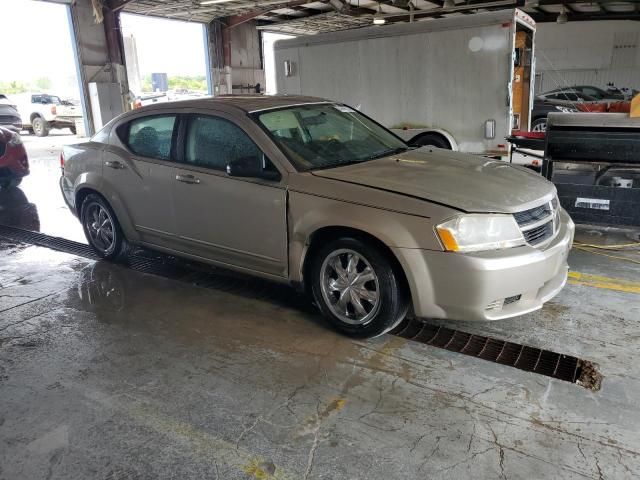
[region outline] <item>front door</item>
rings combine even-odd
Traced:
[[[114,197],[107,200],[113,203],[117,202],[126,212],[142,241],[171,249],[173,235],[175,229],[171,191],[174,182],[176,165],[171,159],[171,147],[177,118],[176,114],[144,116],[133,120],[123,127],[122,140],[127,150],[116,146],[108,147],[103,153],[103,176],[108,185],[107,189]]]
[[[265,168],[277,171],[252,140],[241,128],[231,121],[217,116],[194,114],[186,117],[185,141],[182,164],[176,171],[173,191],[177,230],[181,241],[188,252],[220,263],[282,277],[287,275],[286,191],[281,181],[252,178],[229,177],[226,172],[227,164],[236,159],[261,158]]]

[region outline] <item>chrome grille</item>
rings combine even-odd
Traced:
[[[556,196],[553,200],[537,207],[514,214],[514,218],[518,224],[527,243],[532,246],[541,246],[551,240],[555,235],[558,229],[559,221],[558,223],[559,204]]]
[[[516,220],[520,227],[523,227],[539,221],[549,216],[551,212],[551,207],[550,202],[541,206],[528,210],[521,212],[515,213],[514,216]]]

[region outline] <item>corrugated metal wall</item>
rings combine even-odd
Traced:
[[[640,22],[626,21],[602,21],[598,22],[579,22],[560,25],[548,23],[538,25],[537,42],[537,84],[539,92],[574,85],[593,85],[605,88],[610,81],[619,87],[640,89]]]

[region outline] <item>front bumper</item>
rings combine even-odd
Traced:
[[[55,126],[61,128],[66,128],[75,126],[75,124],[76,118],[80,118],[81,117],[64,117],[58,116],[49,122],[50,125]]]
[[[573,240],[575,228],[568,214],[561,209],[560,218],[560,230],[552,242],[542,250],[527,246],[509,249],[465,254],[447,252],[397,248],[393,249],[405,270],[412,295],[415,314],[419,317],[464,320],[497,320],[521,315],[541,308],[544,303],[554,297],[565,286],[568,270],[567,259]]]

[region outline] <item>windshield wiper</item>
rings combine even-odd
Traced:
[[[308,170],[312,171],[340,167],[354,164],[361,163],[391,155],[404,152],[415,149],[416,147],[405,146],[407,147],[398,147],[389,149],[379,152],[367,157],[361,159],[344,161],[340,162],[334,162],[309,168]]]
[[[353,160],[338,162],[334,162],[309,168],[308,170],[312,171],[340,167],[354,164],[361,163],[368,160],[369,159],[363,159],[359,160]]]
[[[376,153],[367,158],[369,160],[380,158],[391,155],[399,153],[402,153],[413,149],[415,147],[410,147],[406,146],[408,147],[398,147],[385,150]]]

